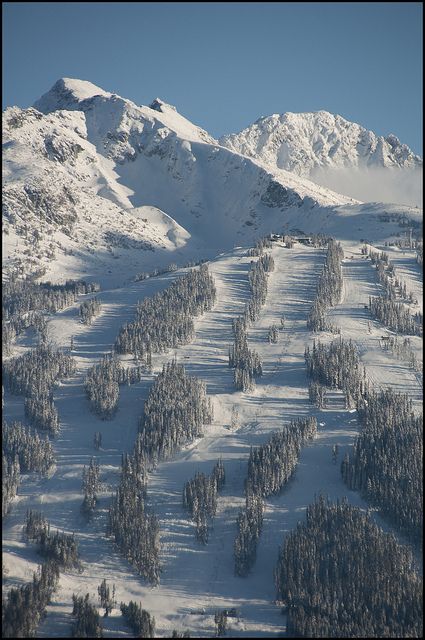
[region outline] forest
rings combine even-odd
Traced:
[[[121,603],[120,610],[128,625],[136,635],[136,637],[143,638],[155,638],[155,618],[142,608],[141,604],[137,604],[136,602],[130,601],[128,605]]]
[[[88,519],[92,516],[96,506],[98,498],[98,494],[100,486],[99,478],[100,474],[100,470],[99,463],[92,457],[88,466],[89,467],[84,466],[82,477],[82,490],[84,495],[84,499],[81,507],[81,511]]]
[[[49,603],[58,585],[60,570],[74,567],[79,568],[80,564],[78,553],[78,545],[74,536],[58,531],[53,534],[50,530],[50,525],[41,513],[29,510],[27,514],[23,532],[26,539],[37,543],[38,552],[46,559],[33,575],[33,580],[18,587],[11,587],[3,599],[2,616],[2,636],[8,638],[35,637],[38,626],[46,614],[46,607]]]
[[[369,299],[369,307],[372,317],[396,333],[411,335],[417,335],[421,336],[423,333],[423,315],[417,311],[413,316],[403,302],[397,302],[385,296],[371,296]]]
[[[101,304],[97,297],[92,298],[92,299],[82,302],[79,308],[79,314],[82,323],[87,325],[91,325],[94,319],[100,312],[101,308]]]
[[[210,276],[207,265],[201,265],[198,269],[194,269],[177,279],[165,290],[145,299],[137,305],[136,317],[134,321],[126,324],[121,328],[115,343],[115,349],[117,353],[131,353],[142,362],[152,353],[162,353],[169,349],[190,342],[194,334],[194,327],[193,318],[211,309],[215,303],[216,291],[213,278]]]
[[[314,437],[317,431],[317,420],[313,417],[292,421],[280,431],[272,434],[268,442],[258,448],[251,448],[248,464],[248,472],[245,484],[245,509],[240,511],[237,521],[237,534],[234,544],[235,574],[242,577],[248,575],[255,563],[257,544],[261,534],[263,520],[264,504],[263,498],[277,494],[282,490],[290,479],[296,468],[298,462],[301,446],[308,440]]]
[[[103,636],[99,613],[95,605],[90,602],[89,595],[88,593],[84,596],[78,596],[73,594],[72,598],[73,604],[72,615],[75,619],[71,632],[73,637],[78,638],[99,638]]]
[[[384,294],[374,297],[369,295],[369,307],[372,317],[377,320],[391,330],[397,333],[412,335],[422,335],[423,331],[423,317],[421,313],[417,312],[412,316],[407,305],[414,302],[413,295],[408,291],[405,283],[397,277],[394,266],[391,262],[387,253],[383,252],[375,252],[370,249],[369,254],[372,265],[375,266],[378,280],[384,289]]]
[[[307,372],[313,383],[320,386],[311,386],[310,396],[313,401],[323,403],[324,399],[324,393],[320,387],[324,386],[344,391],[347,409],[353,407],[358,398],[366,392],[369,387],[365,369],[361,365],[355,344],[350,340],[339,338],[325,345],[318,340],[314,340],[312,350],[308,345],[305,350],[305,357]]]
[[[248,464],[248,473],[246,483],[247,491],[266,497],[272,495],[278,494],[289,480],[296,467],[302,445],[308,440],[313,438],[317,431],[317,421],[315,417],[310,417],[292,421],[280,431],[273,433],[268,442],[259,447],[251,448]]]
[[[144,369],[142,366],[130,367],[123,367],[114,353],[103,356],[100,362],[89,369],[85,381],[85,389],[89,402],[90,409],[103,420],[112,419],[117,411],[119,398],[119,385],[126,384],[133,384],[140,381],[142,377]]]
[[[262,375],[262,363],[258,353],[254,350],[249,349],[247,338],[247,327],[258,319],[260,311],[266,300],[268,275],[274,268],[274,261],[271,254],[263,254],[263,248],[269,244],[264,240],[259,240],[251,255],[260,255],[259,259],[253,263],[249,274],[250,298],[246,304],[244,314],[233,320],[234,343],[229,349],[229,367],[234,368],[234,382],[236,390],[251,391],[255,384],[255,378]]]
[[[108,514],[107,535],[113,538],[120,551],[135,568],[146,580],[154,585],[159,583],[160,576],[159,553],[160,548],[159,529],[159,522],[156,516],[146,505],[146,464],[142,457],[135,455],[124,454],[122,460],[120,481],[116,493],[111,502]]]
[[[411,401],[406,394],[401,394],[389,389],[379,392],[369,392],[358,400],[357,408],[361,431],[355,442],[352,453],[346,456],[341,465],[341,473],[349,489],[358,490],[371,505],[379,507],[383,514],[407,536],[417,542],[421,540],[423,528],[422,518],[423,508],[423,415],[414,415]]]
[[[307,509],[305,519],[285,539],[279,553],[275,574],[277,597],[282,603],[287,617],[287,636],[292,637],[314,637],[333,638],[356,637],[393,637],[398,638],[423,637],[422,608],[422,581],[412,568],[412,556],[407,547],[398,544],[393,535],[384,533],[365,513],[343,501],[332,503],[321,495]]]
[[[335,328],[331,326],[326,318],[326,311],[331,307],[339,303],[342,293],[343,280],[341,262],[344,256],[344,252],[340,243],[331,238],[328,242],[327,254],[323,268],[317,282],[315,297],[307,319],[307,328],[315,332],[322,331],[327,331],[338,332]]]
[[[59,575],[59,567],[56,562],[49,560],[41,565],[33,575],[33,580],[19,587],[11,587],[3,601],[2,614],[2,637],[7,638],[17,638],[34,637],[38,626],[46,614],[46,607],[58,585]]]
[[[75,370],[75,363],[71,355],[48,344],[40,344],[35,348],[18,357],[3,361],[3,382],[5,386],[11,393],[25,396],[25,412],[30,424],[40,429],[45,430],[55,436],[59,430],[59,417],[53,401],[53,388],[55,383],[60,380],[71,376]]]
[[[247,338],[247,326],[245,318],[242,316],[233,320],[234,343],[229,349],[229,367],[234,368],[234,382],[236,390],[247,391],[251,391],[255,384],[255,378],[262,375],[262,363],[258,353],[254,350],[249,349]]]
[[[203,425],[211,423],[213,417],[212,404],[206,393],[206,386],[204,382],[186,374],[185,367],[174,360],[163,366],[162,372],[158,375],[150,390],[144,405],[144,411],[140,421],[138,440],[140,448],[154,463],[168,458],[181,446],[202,435]]]
[[[55,461],[53,449],[48,437],[41,438],[36,431],[18,421],[10,423],[3,421],[2,430],[2,458],[3,462],[2,485],[2,515],[4,516],[8,513],[11,501],[16,494],[19,485],[21,473],[36,472],[47,476]]]
[[[37,283],[34,277],[23,279],[11,273],[8,280],[4,281],[2,291],[3,347],[6,353],[9,353],[13,340],[26,329],[33,326],[42,334],[47,326],[42,313],[55,313],[73,304],[76,300],[78,295],[99,291],[100,287],[97,283],[88,283],[84,281],[78,281],[68,280],[64,285],[54,284],[49,282]]]
[[[60,567],[65,569],[80,566],[78,550],[78,544],[74,535],[68,534],[58,531],[52,533],[48,522],[40,512],[29,510],[26,516],[26,522],[24,528],[24,534],[28,540],[36,542],[38,553],[49,560],[53,561]]]

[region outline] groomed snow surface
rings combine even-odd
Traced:
[[[77,534],[84,571],[61,572],[59,588],[38,631],[38,637],[69,637],[71,632],[72,594],[89,594],[97,604],[97,588],[103,579],[116,585],[117,602],[135,600],[155,617],[158,637],[169,637],[173,629],[190,631],[196,638],[215,635],[214,614],[217,609],[236,607],[240,617],[227,619],[229,637],[278,637],[285,631],[285,619],[275,601],[273,570],[283,538],[304,517],[305,508],[321,490],[334,499],[347,496],[351,504],[367,508],[358,493],[349,491],[342,481],[338,465],[359,431],[355,412],[345,410],[341,393],[329,393],[329,408],[320,412],[309,402],[303,350],[315,338],[330,340],[330,334],[313,335],[306,328],[306,319],[325,254],[324,250],[297,245],[292,249],[274,245],[275,270],[270,274],[267,300],[259,319],[249,331],[249,345],[262,355],[264,372],[252,393],[235,392],[227,356],[232,337],[232,319],[242,313],[249,294],[248,277],[251,261],[244,247],[220,255],[209,264],[217,285],[217,301],[213,309],[195,321],[196,335],[191,344],[153,358],[154,371],[137,384],[120,388],[119,410],[113,420],[103,422],[90,412],[83,385],[86,370],[110,349],[121,325],[132,318],[137,301],[169,285],[179,271],[97,294],[102,303],[101,313],[90,328],[78,323],[78,303],[49,319],[49,335],[59,345],[68,346],[73,335],[77,373],[54,391],[62,429],[54,443],[58,465],[51,479],[24,478],[3,530],[4,563],[8,571],[6,587],[28,581],[41,558],[23,539],[22,529],[27,508],[41,510],[54,528]],[[214,422],[205,428],[205,435],[149,474],[148,499],[160,519],[162,576],[160,586],[153,588],[143,582],[105,536],[106,518],[110,497],[117,485],[122,451],[131,451],[137,432],[137,423],[154,376],[175,355],[189,373],[205,380],[214,408]],[[267,499],[263,528],[254,569],[246,579],[234,576],[233,549],[237,515],[244,502],[243,486],[250,447],[264,443],[271,433],[292,419],[315,414],[320,425],[317,437],[303,449],[295,475],[281,495]],[[371,335],[367,333],[368,312],[364,307],[370,294],[379,291],[372,265],[360,255],[360,244],[345,247],[343,300],[329,315],[341,328],[342,337],[355,339],[371,380],[378,386],[390,386],[409,393],[419,407],[421,392],[420,382],[403,362],[382,351],[377,336],[384,330],[374,322]],[[218,500],[218,509],[207,546],[195,542],[194,525],[180,503],[183,484],[198,471],[209,473],[220,455],[225,465],[226,484]],[[100,463],[102,491],[94,519],[88,524],[80,517],[82,469],[94,454]],[[132,636],[117,608],[110,617],[102,619],[106,637]],[[399,254],[396,266],[420,289],[412,252]],[[23,419],[23,398],[5,394],[5,419]],[[283,314],[286,320],[277,344],[268,344],[267,335],[270,324],[279,324]],[[102,431],[104,447],[98,452],[93,449],[94,432]],[[234,405],[240,414],[237,427],[231,430],[231,415]],[[332,462],[332,445],[340,446],[337,464]],[[379,525],[389,527],[374,513]]]

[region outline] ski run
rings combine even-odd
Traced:
[[[304,518],[305,509],[321,491],[333,500],[347,496],[349,503],[367,511],[368,506],[357,491],[350,491],[341,478],[340,463],[360,430],[355,409],[346,409],[342,392],[329,390],[327,409],[318,409],[310,402],[304,352],[314,339],[326,342],[336,337],[328,332],[313,333],[307,329],[306,321],[327,249],[295,244],[291,250],[276,242],[271,251],[276,266],[269,275],[267,298],[257,321],[248,326],[248,345],[260,354],[264,371],[251,392],[235,391],[232,370],[228,365],[228,350],[233,340],[232,321],[242,314],[250,294],[248,276],[253,259],[242,246],[219,255],[207,264],[217,289],[214,308],[195,319],[195,337],[189,344],[152,356],[152,371],[135,384],[120,386],[119,408],[112,420],[102,421],[89,410],[83,383],[88,370],[111,350],[121,325],[133,319],[137,302],[167,288],[184,271],[178,270],[96,294],[102,309],[90,327],[81,323],[77,313],[80,302],[94,295],[81,296],[74,305],[48,317],[48,337],[56,345],[71,348],[78,369],[54,389],[54,400],[60,416],[60,431],[53,443],[57,467],[48,479],[26,474],[3,526],[3,547],[8,587],[31,581],[40,559],[34,545],[25,541],[22,531],[28,509],[41,511],[54,529],[76,534],[83,570],[61,570],[58,589],[37,632],[37,637],[69,637],[72,620],[72,594],[89,595],[97,603],[97,588],[103,579],[115,585],[117,602],[137,601],[155,618],[157,637],[169,637],[174,629],[201,637],[214,635],[214,615],[217,610],[236,608],[237,616],[228,618],[228,635],[235,637],[267,637],[280,635],[285,629],[285,617],[277,603],[273,572],[282,540]],[[118,485],[122,452],[132,451],[147,394],[163,365],[175,358],[190,374],[204,381],[213,406],[213,422],[205,426],[203,435],[149,472],[147,499],[160,521],[160,585],[152,587],[141,578],[105,534],[109,502]],[[367,310],[369,295],[379,295],[380,288],[373,265],[361,252],[361,245],[344,242],[342,300],[326,314],[340,330],[341,338],[353,340],[372,387],[408,393],[418,411],[421,405],[422,376],[382,346],[384,335],[391,335]],[[245,579],[234,575],[233,549],[238,513],[244,505],[244,484],[250,447],[260,446],[288,421],[315,415],[319,426],[316,437],[304,444],[295,473],[280,495],[265,498],[264,522],[253,569]],[[182,486],[198,472],[210,474],[219,457],[223,461],[226,477],[206,546],[195,539],[195,525],[182,506]],[[82,471],[94,455],[100,466],[101,490],[93,519],[88,522],[80,514]],[[421,284],[413,251],[390,252],[391,259],[421,306]],[[102,622],[105,637],[132,636],[117,606]],[[25,421],[23,398],[5,392],[4,419]],[[17,340],[12,354],[17,355],[34,345],[34,337],[29,330]],[[268,330],[273,324],[279,328],[277,343],[268,341]],[[102,448],[94,452],[93,438],[96,431],[102,432]],[[385,531],[393,530],[373,509],[372,516]],[[420,359],[421,337],[410,340],[416,356]],[[129,354],[119,358],[130,367],[135,362]],[[331,452],[336,444],[338,449],[336,461]]]

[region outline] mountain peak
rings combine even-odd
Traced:
[[[387,168],[422,168],[422,160],[395,136],[391,134],[384,138],[354,122],[350,122],[342,116],[323,110],[313,112],[297,113],[289,112],[262,117],[239,133],[223,136],[219,143],[232,150],[255,159],[269,166],[293,172],[301,176],[310,177],[318,170],[324,168],[332,168],[336,169],[380,167]]]
[[[170,110],[177,111],[176,107],[165,102],[159,98],[155,98],[151,104],[149,106],[150,109],[163,113],[167,111],[165,110]]]
[[[111,93],[105,91],[99,87],[88,81],[63,77],[58,80],[49,91],[42,95],[41,98],[34,103],[34,107],[39,111],[45,113],[61,109],[74,108],[77,103],[91,98],[96,96],[111,97]]]

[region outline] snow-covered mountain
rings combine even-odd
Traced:
[[[259,161],[265,165],[285,170],[310,179],[323,186],[364,201],[375,200],[416,205],[422,203],[422,159],[394,135],[379,136],[359,125],[325,111],[309,113],[284,113],[261,118],[241,132],[224,136],[220,140],[221,145]]]
[[[310,177],[316,169],[325,167],[340,168],[358,168],[371,167],[394,168],[422,168],[422,159],[411,151],[407,145],[401,143],[395,135],[379,136],[359,125],[325,111],[308,113],[292,113],[276,114],[258,119],[255,123],[238,133],[224,136],[220,139],[220,144],[239,153],[258,159],[263,162],[305,177]]]
[[[129,273],[175,261],[181,264],[189,259],[209,257],[221,250],[250,241],[270,231],[295,228],[306,231],[332,233],[334,228],[344,237],[370,236],[370,221],[381,215],[382,209],[374,207],[374,218],[370,208],[272,164],[266,166],[261,159],[250,158],[219,143],[205,131],[179,114],[174,107],[157,98],[148,106],[139,106],[129,100],[103,90],[89,82],[62,78],[29,109],[10,108],[5,111],[3,121],[4,156],[4,246],[7,266],[13,265],[24,272],[44,269],[48,277],[91,275]],[[420,214],[407,208],[397,207],[393,218]]]

